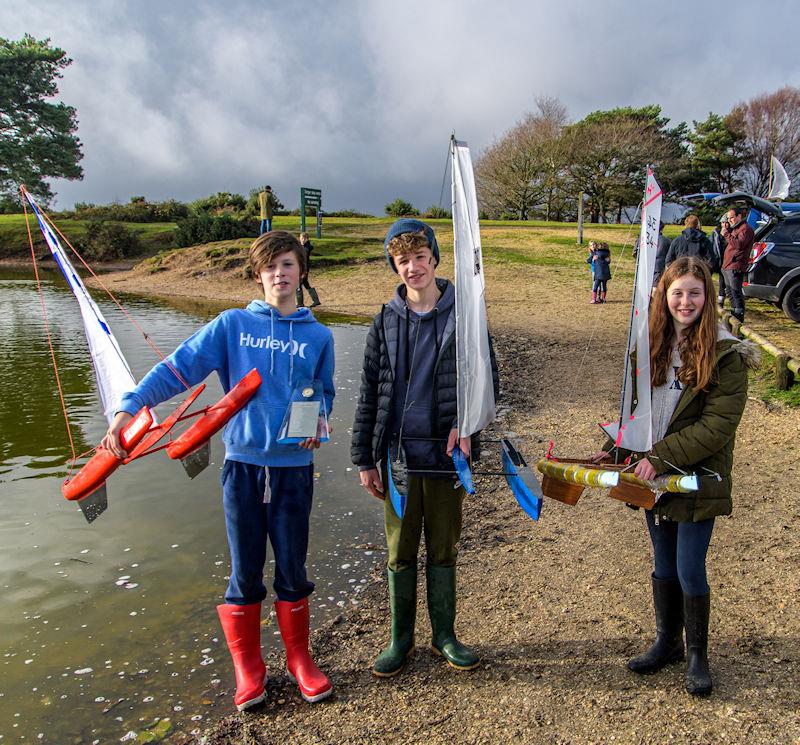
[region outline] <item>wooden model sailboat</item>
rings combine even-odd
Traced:
[[[652,446],[651,387],[650,383],[649,306],[652,287],[662,202],[662,190],[648,167],[642,214],[641,228],[627,345],[619,421],[599,425],[614,443],[615,448],[647,453]],[[660,492],[690,492],[698,489],[697,476],[680,474],[660,476],[650,481],[641,480],[627,470],[632,466],[622,463],[592,462],[588,459],[563,459],[552,456],[552,448],[536,466],[543,475],[542,488],[544,495],[571,505],[576,504],[586,486],[610,488],[610,497],[646,508],[652,508]],[[635,360],[635,369],[630,368]]]

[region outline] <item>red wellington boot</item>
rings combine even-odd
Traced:
[[[236,683],[235,705],[240,712],[263,701],[265,697],[264,686],[266,679],[266,667],[261,656],[260,641],[260,629],[261,603],[245,605],[222,604],[216,607],[234,666]]]
[[[276,601],[275,606],[278,624],[286,651],[287,661],[287,670],[290,678],[298,684],[303,699],[309,702],[317,702],[330,696],[333,690],[329,679],[318,668],[311,658],[309,651],[309,615],[308,600],[305,598],[296,602]]]

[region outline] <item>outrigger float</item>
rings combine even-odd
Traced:
[[[633,452],[648,452],[652,446],[651,390],[650,377],[649,313],[662,201],[662,190],[648,167],[642,209],[641,228],[628,333],[619,420],[599,425],[609,437],[618,453],[620,448]],[[544,495],[569,505],[575,505],[586,487],[608,488],[611,497],[636,506],[651,509],[662,492],[690,493],[699,489],[699,477],[692,474],[666,474],[651,480],[641,480],[629,471],[635,464],[606,461],[594,462],[587,458],[562,458],[554,456],[552,441],[546,455],[536,465],[543,476],[542,489]],[[632,371],[631,360],[639,360]]]
[[[192,391],[175,369],[171,369],[188,391],[188,395],[162,423],[158,423],[153,412],[145,406],[139,410],[121,432],[121,442],[128,455],[123,460],[99,446],[78,471],[63,482],[61,490],[65,499],[77,502],[88,522],[94,521],[108,507],[106,481],[119,467],[163,449],[171,459],[180,460],[191,479],[208,466],[210,454],[209,440],[218,431],[250,400],[262,382],[257,368],[252,370],[217,402],[193,413],[186,413],[205,387],[202,383]],[[125,310],[69,242],[41,209],[23,186],[21,191],[31,252],[40,298],[42,293],[26,203],[30,204],[49,250],[78,302],[104,413],[109,425],[118,410],[123,394],[135,388],[136,383],[129,366],[109,325],[61,246],[57,233],[125,315]],[[72,436],[47,322],[45,305],[42,299],[42,309],[54,370],[71,446]],[[162,447],[157,445],[178,423],[196,418],[181,434]],[[127,316],[163,360],[164,356],[133,319]],[[76,455],[74,447],[69,465],[70,473],[82,456]]]

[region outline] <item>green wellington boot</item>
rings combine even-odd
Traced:
[[[455,635],[454,626],[456,611],[456,599],[455,566],[449,567],[428,564],[426,568],[427,578],[427,600],[432,629],[432,649],[435,654],[443,656],[450,665],[460,670],[472,670],[480,664],[480,658],[474,651],[460,643]]]
[[[373,665],[372,672],[379,677],[392,677],[401,671],[407,659],[414,650],[414,634],[416,614],[417,567],[411,567],[396,572],[387,568],[391,616],[391,643],[379,655]]]

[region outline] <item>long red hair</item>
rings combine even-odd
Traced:
[[[682,363],[677,377],[680,382],[697,390],[706,390],[714,378],[716,371],[716,345],[718,337],[718,323],[714,301],[715,291],[707,263],[696,257],[681,257],[669,265],[661,276],[651,303],[649,319],[651,383],[655,387],[666,382],[676,335],[673,319],[670,313],[667,300],[668,289],[674,281],[688,274],[704,283],[705,303],[699,317],[678,343],[678,350]]]

